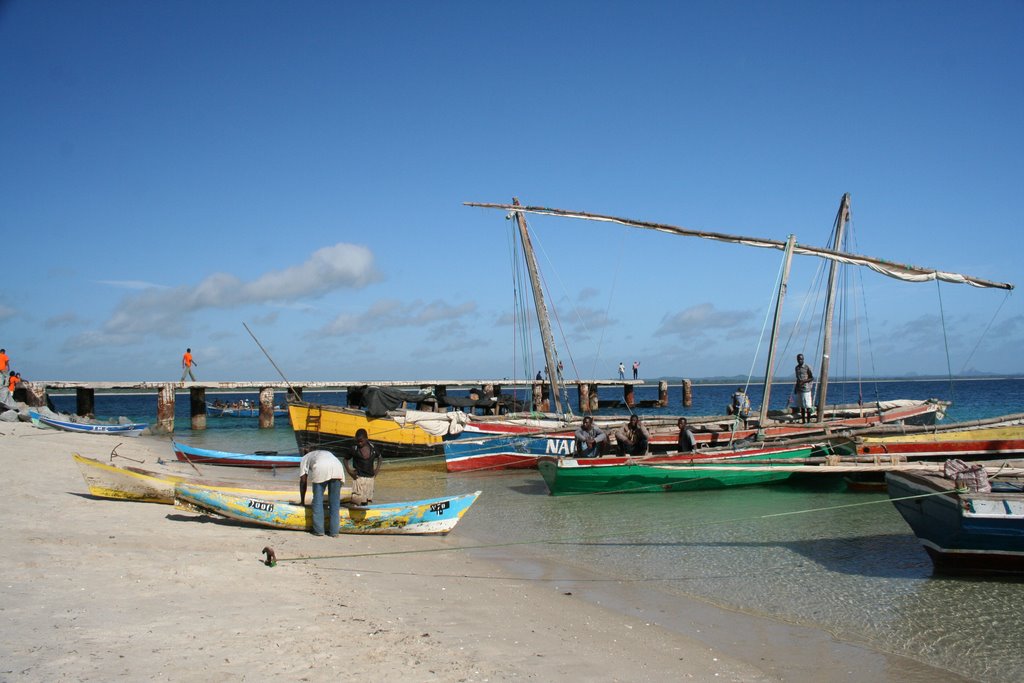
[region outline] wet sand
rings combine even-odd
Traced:
[[[533,560],[520,547],[461,549],[476,543],[457,528],[447,537],[343,536],[337,539],[245,526],[160,505],[91,498],[70,453],[106,458],[116,445],[118,454],[149,462],[173,457],[168,440],[63,433],[22,423],[0,423],[4,566],[0,607],[6,628],[0,652],[0,680],[77,681],[219,678],[249,680],[282,674],[290,680],[435,681],[574,680],[628,681],[695,680],[738,681],[876,681],[961,680],[913,661],[835,640],[828,633],[722,609],[697,600],[660,602],[655,592]],[[261,550],[272,546],[280,562],[265,567]],[[483,496],[467,514],[487,514]],[[378,499],[388,501],[386,481],[378,482]]]

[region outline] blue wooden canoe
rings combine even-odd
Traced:
[[[36,411],[29,411],[29,415],[34,424],[41,424],[66,431],[82,433],[107,434],[122,436],[137,436],[147,429],[148,425],[144,423],[129,423],[123,424],[85,423],[62,420],[42,415]]]
[[[340,512],[340,532],[350,534],[446,534],[454,527],[481,493],[477,492],[431,499],[360,506],[342,505]],[[312,527],[312,508],[284,502],[237,495],[180,483],[175,485],[175,506],[188,511],[214,514],[238,521],[273,528],[309,531]]]
[[[248,454],[198,448],[178,442],[172,440],[172,446],[176,456],[179,460],[196,464],[204,464],[260,468],[297,467],[303,456],[297,452],[283,453],[272,451]]]

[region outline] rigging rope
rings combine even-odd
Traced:
[[[997,308],[993,316],[981,334],[978,340],[965,361],[960,373],[962,374],[975,353],[1004,305],[1010,296],[1011,292],[1007,291],[1003,299]]]

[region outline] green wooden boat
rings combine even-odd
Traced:
[[[538,467],[552,495],[569,495],[607,493],[640,493],[702,490],[780,482],[792,477],[797,469],[793,464],[808,458],[850,453],[848,449],[821,443],[786,447],[782,446],[761,447],[729,451],[703,451],[693,454],[640,458],[615,457],[583,459],[545,457],[538,460]]]

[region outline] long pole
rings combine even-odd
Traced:
[[[828,285],[824,323],[823,345],[819,383],[817,407],[817,421],[820,423],[824,421],[830,363],[831,343],[837,278],[839,265],[837,261],[831,259]],[[843,251],[843,239],[846,224],[850,217],[850,193],[844,193],[836,219],[833,248],[837,251]]]
[[[783,304],[787,288],[793,252],[793,248],[796,243],[795,235],[790,235],[785,245],[783,270],[776,302],[775,310],[771,332],[765,376],[762,402],[759,419],[759,431],[764,429],[768,419],[768,409],[775,363],[775,352]]]
[[[518,198],[513,198],[513,205],[524,253],[526,264],[530,277],[536,312],[541,335],[550,386],[550,393],[557,413],[562,414],[557,367],[557,362],[555,358],[554,341],[547,309],[539,276],[539,271],[526,224],[524,214],[520,211],[515,211],[514,207],[520,206]]]

